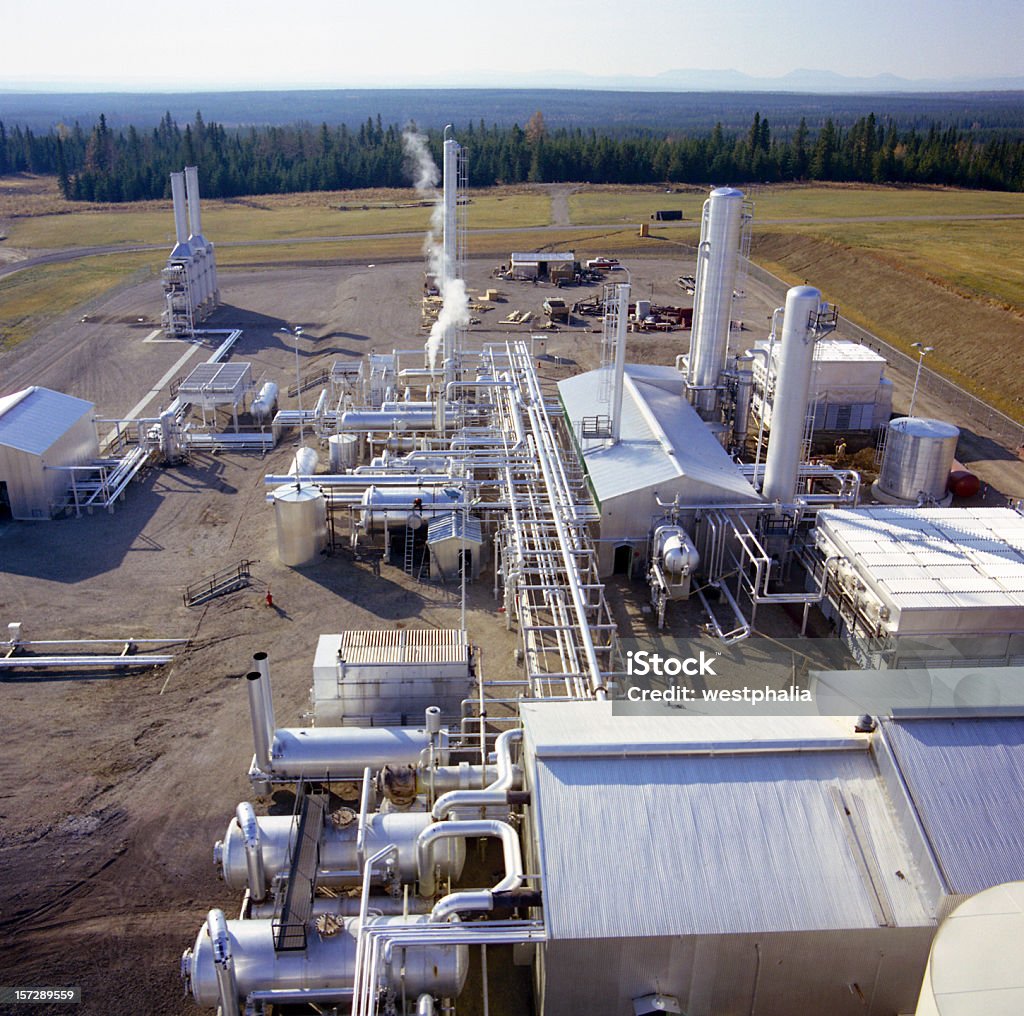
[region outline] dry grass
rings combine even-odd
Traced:
[[[792,284],[810,283],[821,289],[826,299],[837,303],[842,314],[909,353],[912,341],[923,341],[936,349],[928,365],[998,407],[1020,418],[1024,409],[1024,376],[1007,366],[1016,362],[1024,335],[1024,319],[987,301],[976,300],[889,258],[823,238],[803,235],[795,231],[762,232],[755,238],[752,259]]]
[[[0,349],[9,349],[32,336],[47,323],[69,313],[84,303],[105,293],[140,269],[149,266],[155,268],[152,254],[137,253],[89,258],[67,263],[39,266],[0,279]]]
[[[405,232],[425,233],[430,222],[431,205],[412,189],[322,192],[203,201],[203,232],[216,243],[245,242],[273,239],[330,237]],[[0,188],[0,230],[9,245],[29,251],[112,245],[174,244],[171,202],[152,201],[125,205],[69,203],[60,198],[54,181],[31,177],[6,178]],[[550,197],[539,191],[519,187],[471,192],[468,213],[476,229],[547,225],[551,218]]]

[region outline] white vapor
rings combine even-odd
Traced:
[[[426,136],[412,128],[407,128],[403,133],[402,138],[407,160],[413,173],[415,190],[422,195],[430,197],[434,202],[424,248],[428,271],[436,280],[442,300],[442,308],[432,327],[425,347],[430,369],[436,369],[443,346],[445,332],[451,328],[467,327],[469,320],[469,299],[464,280],[455,278],[446,282],[453,273],[446,269],[442,239],[444,216],[443,194],[436,189],[442,175],[431,155]]]

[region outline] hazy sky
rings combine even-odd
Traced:
[[[481,75],[566,71],[600,75],[651,75],[671,69],[735,69],[757,76],[777,76],[798,68],[827,69],[850,77],[891,73],[911,79],[1024,74],[1024,0],[731,0],[507,0],[500,4],[487,0],[329,0],[174,3],[147,3],[143,0],[0,0],[0,88],[15,88],[27,82],[188,90],[210,87],[381,86],[411,83],[456,84]]]

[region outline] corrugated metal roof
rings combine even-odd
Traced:
[[[474,517],[467,518],[461,513],[453,512],[436,517],[428,523],[428,531],[427,544],[434,544],[453,538],[462,541],[475,543],[479,545],[483,543],[482,527],[480,520]]]
[[[347,664],[402,663],[444,663],[465,661],[468,653],[468,643],[466,633],[459,629],[389,629],[379,630],[346,631],[341,634],[337,653]]]
[[[205,363],[197,365],[181,384],[178,391],[184,394],[238,394],[242,389],[251,384],[251,363],[242,362],[238,363]]]
[[[583,444],[583,459],[598,501],[688,478],[707,492],[718,491],[720,503],[760,501],[756,492],[682,394],[682,376],[673,368],[636,367],[627,364],[622,403],[621,440],[613,446]],[[559,381],[559,390],[571,427],[603,410],[596,397],[606,377],[600,369]]]
[[[753,932],[785,932],[926,925],[930,918],[917,889],[911,853],[895,824],[885,789],[869,754],[862,751],[781,751],[773,753],[611,758],[548,758],[536,760],[534,789],[548,930],[550,938],[624,938]]]
[[[950,890],[953,894],[971,894],[1001,883],[1024,879],[1024,719],[1020,717],[883,720],[883,729]]]
[[[32,454],[42,454],[83,417],[95,413],[94,403],[45,388],[33,386],[0,400],[0,445]]]

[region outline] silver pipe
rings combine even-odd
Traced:
[[[257,903],[262,902],[266,897],[266,882],[259,825],[252,804],[248,802],[240,802],[236,810],[236,819],[243,836],[247,865],[249,892],[253,901]]]
[[[449,894],[436,904],[430,918],[432,923],[441,922],[464,910],[494,910],[494,893],[518,889],[522,884],[524,877],[518,833],[508,823],[491,820],[476,820],[468,822],[446,822],[435,824],[422,832],[417,841],[417,850],[421,896],[432,896],[435,891],[433,868],[433,844],[439,840],[455,837],[493,837],[502,840],[506,876],[492,889]]]
[[[272,743],[274,732],[276,728],[275,712],[273,703],[271,682],[270,678],[268,654],[262,651],[254,654],[253,658],[256,670],[260,672],[262,679],[260,683],[265,706],[265,723],[267,732],[268,744]]]
[[[511,745],[522,741],[522,728],[503,731],[494,743],[497,759],[498,775],[496,780],[485,788],[476,790],[454,790],[443,794],[435,801],[432,811],[433,817],[438,820],[445,820],[451,811],[460,807],[484,807],[488,805],[502,805],[506,803],[508,793],[513,787],[516,775],[511,756]]]
[[[270,761],[270,742],[267,732],[266,712],[265,699],[260,684],[262,677],[259,671],[254,671],[247,674],[247,682],[254,741],[256,767],[260,769],[266,769]]]
[[[212,944],[214,963],[221,1009],[224,1014],[236,1013],[238,1009],[238,991],[230,940],[227,929],[227,923],[222,910],[213,909],[208,912],[207,928]]]
[[[417,1016],[434,1016],[435,1010],[433,997],[429,994],[425,993],[420,995],[417,1001]]]

